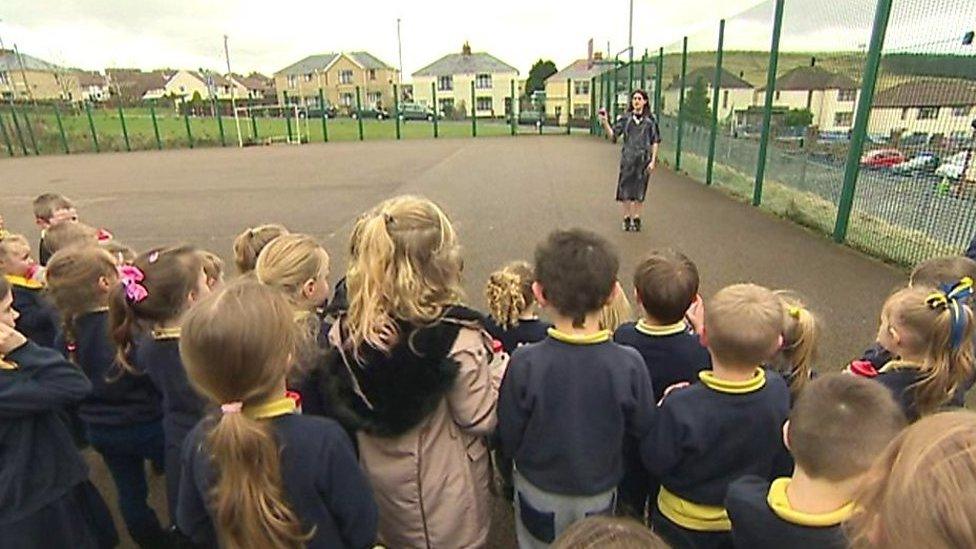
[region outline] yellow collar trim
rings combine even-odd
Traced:
[[[790,523],[802,526],[815,527],[826,527],[835,526],[847,520],[852,514],[854,510],[854,502],[849,502],[840,508],[830,512],[817,514],[803,512],[793,509],[787,497],[787,488],[791,480],[790,478],[778,478],[772,482],[767,497],[767,503],[772,511],[780,518]]]
[[[661,486],[657,500],[658,508],[663,515],[673,522],[685,528],[696,531],[711,532],[726,532],[731,530],[731,524],[727,511],[724,507],[704,505],[689,501],[671,492],[666,488]]]
[[[921,366],[917,364],[903,361],[899,360],[893,360],[886,363],[878,372],[881,373],[898,370],[902,370],[911,369],[920,370]]]
[[[31,289],[40,289],[44,287],[42,283],[35,280],[26,278],[25,276],[9,275],[4,275],[6,279],[11,285]]]
[[[761,368],[757,367],[752,378],[745,381],[730,381],[716,378],[712,370],[707,370],[699,372],[699,378],[702,383],[711,389],[724,393],[735,394],[744,394],[756,391],[762,388],[765,384],[766,380],[765,371]]]
[[[101,307],[94,308],[86,312],[86,314],[100,313],[107,312],[111,309],[107,306],[103,306]]]
[[[246,406],[242,408],[242,412],[248,417],[252,419],[268,419],[285,415],[297,413],[297,403],[293,398],[283,397],[278,399],[272,400],[264,403],[251,406]]]
[[[638,332],[651,336],[667,336],[679,334],[684,332],[687,330],[687,326],[684,320],[669,325],[659,326],[649,324],[645,319],[639,319],[635,327]]]
[[[603,343],[610,340],[612,333],[608,330],[602,330],[592,334],[580,335],[563,332],[551,326],[546,333],[555,340],[571,344],[584,345]]]
[[[5,370],[9,371],[11,370],[15,370],[19,369],[19,365],[12,361],[7,360],[4,355],[0,354],[0,371]]]
[[[179,339],[181,335],[181,327],[173,327],[169,328],[163,328],[153,329],[151,333],[154,340],[164,340]]]

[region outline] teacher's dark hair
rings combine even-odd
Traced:
[[[648,95],[643,89],[638,89],[634,90],[629,99],[627,111],[629,113],[634,114],[633,109],[633,99],[634,95],[639,95],[643,98],[645,102],[645,106],[643,110],[639,116],[644,117],[650,114],[650,103]]]

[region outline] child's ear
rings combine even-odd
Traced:
[[[50,225],[49,221],[44,219],[40,217],[35,217],[35,223],[39,228],[44,229],[48,228]]]
[[[98,280],[97,285],[100,291],[107,293],[109,292],[111,288],[113,283],[109,279],[108,277],[104,276],[100,276]]]
[[[701,346],[705,348],[709,347],[708,333],[706,328],[703,324],[699,333],[699,341]]]
[[[616,299],[618,295],[624,293],[623,289],[619,281],[615,281],[607,298],[604,305],[608,305],[612,303]]]
[[[790,443],[789,438],[789,431],[790,421],[787,419],[784,423],[782,429],[782,435],[784,444],[788,451],[791,451]]]
[[[639,291],[636,287],[633,289],[633,293],[635,301],[638,305],[642,307],[643,305],[642,299]]]
[[[309,278],[303,283],[301,287],[302,297],[306,299],[310,298],[314,295],[316,288],[317,281],[313,278]]]
[[[532,283],[532,288],[533,294],[537,302],[542,307],[547,306],[547,301],[545,297],[544,288],[537,280]]]

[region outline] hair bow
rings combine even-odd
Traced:
[[[792,306],[788,308],[788,313],[792,318],[797,319],[799,319],[802,311],[802,307]]]
[[[951,331],[950,344],[952,349],[956,349],[962,342],[962,337],[968,322],[968,318],[961,307],[973,296],[973,280],[969,277],[965,277],[953,285],[943,285],[940,290],[931,294],[926,298],[926,302],[929,307],[936,310],[945,309],[950,312],[951,324]]]
[[[144,300],[148,295],[148,291],[141,283],[145,277],[144,273],[137,267],[132,265],[125,265],[118,268],[120,281],[125,289],[125,294],[128,300],[133,303],[138,303]]]

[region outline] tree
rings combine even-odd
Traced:
[[[684,118],[690,122],[701,125],[708,125],[711,121],[711,111],[709,105],[709,101],[706,82],[703,78],[698,78],[686,95],[684,107]]]
[[[791,109],[786,113],[784,122],[787,127],[807,127],[811,125],[813,120],[813,113],[808,109]]]
[[[524,91],[525,97],[531,97],[532,93],[539,90],[543,90],[545,86],[545,79],[557,72],[555,64],[550,60],[544,60],[540,59],[531,67]]]

